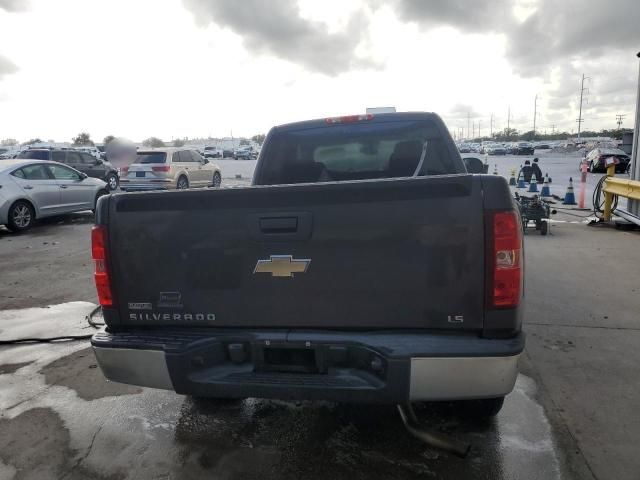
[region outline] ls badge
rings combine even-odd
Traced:
[[[253,273],[271,273],[272,277],[293,277],[295,273],[305,273],[311,263],[311,259],[295,259],[290,255],[271,255],[269,259],[265,260],[258,260],[254,269]]]

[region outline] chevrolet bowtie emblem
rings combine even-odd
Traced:
[[[274,277],[293,277],[293,273],[305,273],[311,263],[311,259],[295,259],[290,255],[271,255],[268,260],[258,260],[253,273],[270,273]]]

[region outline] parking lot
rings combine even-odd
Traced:
[[[635,453],[640,439],[640,419],[634,406],[640,392],[637,380],[640,302],[629,266],[640,263],[640,253],[634,248],[640,233],[584,225],[589,212],[560,210],[547,238],[529,231],[526,236],[526,309],[524,323],[528,338],[515,389],[496,420],[484,425],[454,415],[448,405],[429,404],[420,409],[421,418],[430,426],[473,445],[469,458],[461,459],[426,447],[407,433],[395,408],[315,402],[284,402],[252,399],[224,403],[181,396],[169,392],[105,382],[87,342],[0,347],[0,478],[339,478],[638,479],[640,460]],[[89,233],[94,217],[88,212],[48,220],[19,237],[0,229],[0,263],[4,266],[0,288],[0,338],[92,333],[84,319],[97,303],[93,284]],[[540,153],[541,169],[553,179],[552,193],[563,197],[570,175],[576,180],[579,157]],[[220,160],[224,186],[248,185],[256,161]],[[489,157],[490,167],[506,177],[524,161],[525,157]],[[586,198],[590,206],[591,193],[600,176],[589,174]]]

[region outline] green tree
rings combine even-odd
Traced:
[[[533,130],[531,130],[522,134],[520,138],[522,139],[520,140],[528,141],[530,142],[535,140],[536,138],[540,136],[541,135],[537,135]]]
[[[41,139],[36,137],[37,138],[34,138],[22,143],[23,146],[26,146],[31,145],[37,143],[41,143],[42,141]]]
[[[72,139],[73,143],[71,144],[74,146],[92,146],[95,144],[94,143],[91,139],[89,133],[85,132],[82,132]]]
[[[264,141],[266,136],[263,134],[258,134],[251,137],[251,140],[260,145],[262,145]]]
[[[105,146],[115,139],[116,137],[112,135],[108,135],[103,139],[103,143]]]
[[[494,139],[499,142],[516,140],[518,137],[518,131],[515,129],[508,128],[510,129],[505,128],[503,131],[500,131],[493,134]]]
[[[176,147],[182,147],[185,145],[185,141],[182,139],[174,139],[173,142],[173,146]]]
[[[242,146],[246,146],[250,145],[250,144],[249,140],[243,138],[243,139],[240,140],[239,145]]]
[[[149,137],[142,142],[143,146],[144,146],[152,148],[164,147],[165,143],[160,139],[156,137]]]
[[[7,138],[0,141],[0,145],[3,146],[14,146],[18,144],[18,141],[15,139],[11,138]]]

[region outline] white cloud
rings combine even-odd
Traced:
[[[0,80],[5,76],[18,72],[18,67],[10,60],[4,56],[0,55]]]
[[[507,109],[511,107],[511,126],[525,131],[532,127],[534,95],[538,94],[538,126],[568,130],[575,127],[581,73],[591,77],[585,124],[591,128],[612,127],[617,112],[632,118],[638,69],[634,49],[640,44],[638,11],[635,0],[599,0],[587,9],[548,0],[480,0],[471,7],[461,0],[425,2],[416,0],[281,0],[274,1],[202,0],[93,0],[30,0],[0,0],[0,85],[3,114],[0,118],[0,137],[69,139],[83,129],[97,139],[113,133],[138,140],[154,135],[170,140],[172,136],[249,135],[266,131],[270,126],[290,121],[364,111],[367,106],[394,105],[400,110],[426,110],[441,113],[452,130],[467,126],[467,113],[488,132],[492,113],[495,131],[507,126]],[[609,34],[609,25],[620,30]]]
[[[230,29],[242,37],[244,43],[249,50],[258,53],[269,53],[279,58],[297,63],[309,70],[333,76],[343,72],[355,69],[377,67],[376,62],[371,59],[359,56],[356,52],[357,47],[363,40],[368,27],[367,14],[362,9],[352,15],[342,31],[330,32],[327,24],[302,17],[297,0],[245,0],[241,2],[226,0],[184,0],[185,6],[192,11],[197,24],[205,26],[212,22],[221,27]]]
[[[29,0],[0,0],[0,8],[10,12],[20,12],[25,11],[29,9],[30,4]]]

